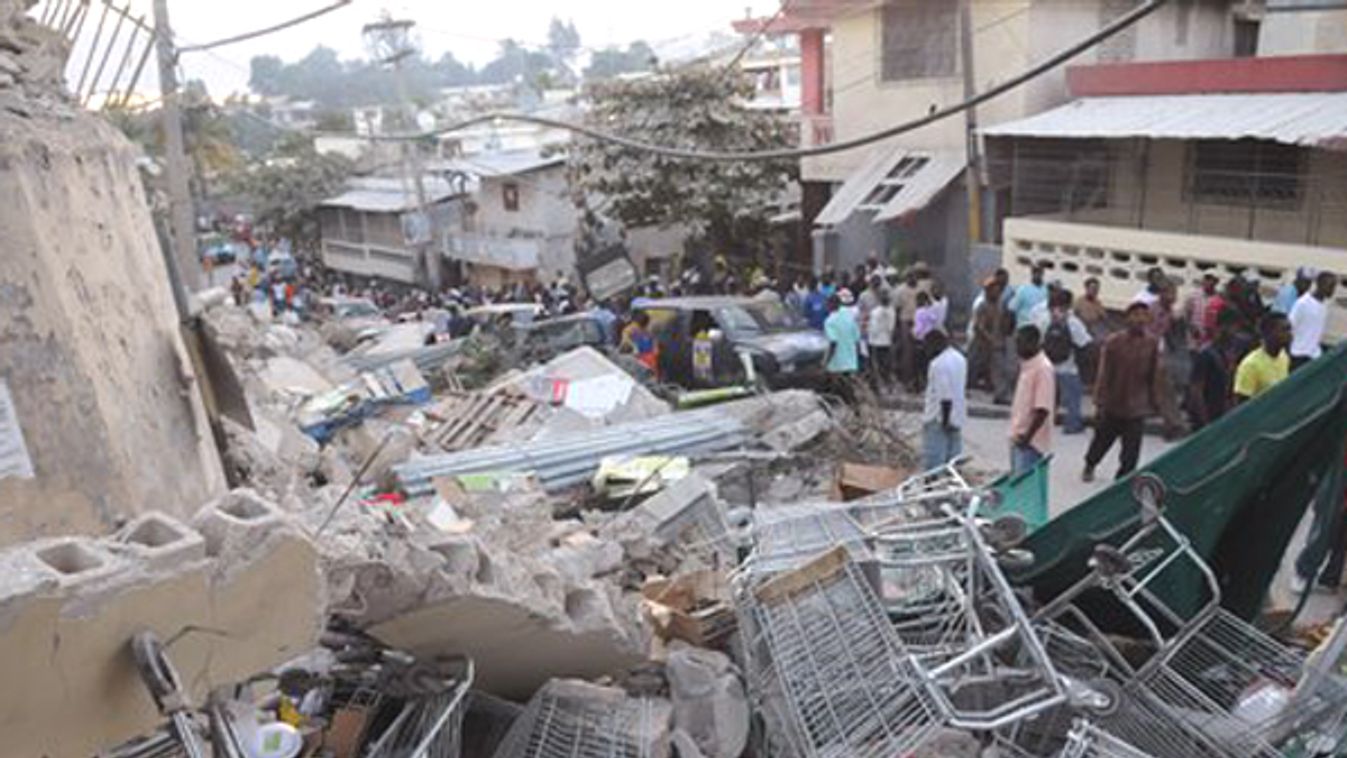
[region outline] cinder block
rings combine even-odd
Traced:
[[[59,589],[64,593],[78,592],[110,581],[120,570],[127,568],[127,562],[117,557],[93,540],[81,537],[65,537],[30,543],[28,550],[35,560],[56,578]]]
[[[198,513],[193,524],[204,539],[206,554],[211,557],[219,557],[236,549],[248,549],[258,546],[271,534],[288,526],[285,517],[275,506],[250,490],[243,489],[230,492]]]
[[[129,553],[148,566],[155,569],[176,569],[194,561],[203,560],[206,556],[206,542],[202,535],[176,519],[159,512],[150,512],[137,517],[119,532],[112,540],[112,544],[121,550]]]

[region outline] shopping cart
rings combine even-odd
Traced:
[[[461,750],[463,717],[467,706],[467,696],[473,684],[475,671],[472,659],[460,657],[454,660],[461,670],[455,677],[440,680],[437,684],[426,688],[430,692],[407,697],[394,720],[369,749],[366,758],[458,758]],[[442,669],[446,662],[436,662]]]
[[[647,699],[593,697],[587,693],[572,697],[566,690],[575,683],[552,681],[537,692],[523,713],[515,721],[494,754],[494,758],[649,758],[652,753],[651,737],[655,720],[653,702]]]
[[[844,548],[836,548],[794,571],[759,582],[760,576],[745,574],[736,577],[736,602],[747,653],[749,686],[758,707],[767,711],[792,755],[808,758],[844,756],[884,758],[908,753],[921,745],[943,725],[945,717],[880,606],[870,584]]]
[[[1081,630],[1110,659],[1111,676],[1097,688],[1103,703],[1091,717],[1097,724],[1139,748],[1161,758],[1241,758],[1282,756],[1279,746],[1291,737],[1321,730],[1328,739],[1347,710],[1347,682],[1318,669],[1307,676],[1303,655],[1221,608],[1218,579],[1188,541],[1162,515],[1164,488],[1158,480],[1142,475],[1134,481],[1134,494],[1143,512],[1139,529],[1119,547],[1100,546],[1093,557],[1091,574],[1046,606],[1037,618]],[[1145,636],[1149,650],[1122,649],[1113,637],[1104,633],[1083,601],[1090,592],[1094,608],[1099,608],[1099,589],[1116,603],[1108,610],[1129,612]],[[1209,603],[1186,615],[1165,603],[1159,588],[1176,572],[1205,578]]]
[[[1155,758],[1149,754],[1142,751],[1103,730],[1087,720],[1077,720],[1067,738],[1067,743],[1057,758]]]

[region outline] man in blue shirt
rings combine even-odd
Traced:
[[[810,293],[806,297],[804,303],[804,316],[810,327],[821,331],[828,316],[828,301],[829,297],[825,292],[822,284],[814,277],[811,281]]]
[[[1043,283],[1044,271],[1042,265],[1035,265],[1031,272],[1031,282],[1018,286],[1007,307],[1014,313],[1016,329],[1034,323],[1035,311],[1038,307],[1045,304],[1048,299],[1048,287]]]
[[[829,314],[825,322],[823,330],[830,343],[826,365],[826,370],[835,391],[848,402],[852,401],[851,379],[859,370],[859,348],[862,337],[860,328],[849,308],[842,308],[841,297],[834,295],[828,299]]]
[[[1294,281],[1282,285],[1278,290],[1271,307],[1272,311],[1288,316],[1298,300],[1310,289],[1312,283],[1317,273],[1305,267],[1301,267],[1297,271]]]

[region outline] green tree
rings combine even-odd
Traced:
[[[557,61],[563,64],[569,64],[581,48],[581,39],[578,31],[572,21],[562,22],[558,17],[553,17],[550,22],[548,34],[548,50]]]
[[[308,140],[294,139],[282,145],[276,158],[237,171],[230,178],[229,185],[232,192],[245,200],[260,223],[299,243],[313,242],[318,237],[317,208],[321,201],[342,191],[354,168],[350,160],[343,156],[317,153]]]
[[[616,47],[595,51],[584,73],[585,79],[591,81],[599,81],[625,74],[653,71],[657,65],[657,57],[645,41],[637,41],[628,45],[626,51]]]
[[[586,195],[604,198],[607,214],[628,227],[688,225],[701,252],[750,252],[767,239],[770,215],[797,174],[796,161],[734,162],[674,159],[591,139],[577,139],[570,154],[574,181]],[[745,76],[716,68],[695,66],[628,81],[615,80],[588,85],[587,94],[592,104],[585,118],[594,127],[650,143],[702,150],[744,152],[783,148],[792,144],[787,122],[775,114],[747,109],[741,105],[753,96],[753,83]]]

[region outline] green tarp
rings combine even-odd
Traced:
[[[1342,467],[1347,429],[1347,349],[1345,345],[1305,367],[1263,395],[1243,405],[1141,469],[1156,475],[1167,485],[1166,515],[1210,564],[1220,580],[1223,606],[1248,620],[1258,612],[1300,520],[1311,503],[1324,514],[1343,507]],[[1074,507],[1033,534],[1026,545],[1035,555],[1035,563],[1011,577],[1019,585],[1032,587],[1038,600],[1047,601],[1086,575],[1086,562],[1094,544],[1122,542],[1138,525],[1138,511],[1125,480]],[[1160,588],[1162,598],[1178,612],[1192,612],[1209,600],[1197,571],[1168,571]]]

